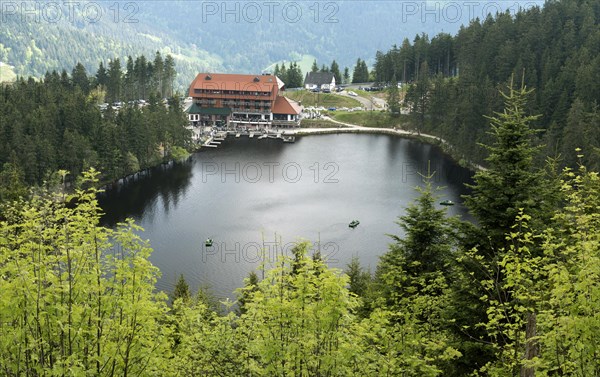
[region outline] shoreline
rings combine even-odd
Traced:
[[[289,129],[281,131],[282,136],[306,136],[344,133],[367,134],[381,134],[418,140],[424,143],[439,147],[442,151],[458,164],[474,172],[487,169],[482,166],[469,161],[465,164],[461,162],[462,158],[454,154],[452,145],[440,137],[433,135],[421,133],[421,134],[399,129],[360,126],[342,122],[326,117],[324,119],[340,125],[338,128],[307,128]]]

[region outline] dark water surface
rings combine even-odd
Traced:
[[[293,144],[284,144],[279,140],[262,140],[230,137],[217,149],[205,149],[186,162],[154,169],[144,176],[108,190],[101,198],[100,203],[106,214],[103,219],[104,225],[113,226],[127,217],[133,217],[145,230],[142,237],[149,239],[154,252],[150,259],[163,272],[157,288],[170,292],[179,274],[183,274],[194,290],[201,285],[209,287],[218,298],[233,297],[233,291],[243,285],[243,277],[261,264],[263,248],[267,259],[274,259],[275,253],[289,252],[293,243],[301,239],[311,240],[317,250],[320,238],[320,249],[330,266],[343,269],[353,256],[358,256],[362,264],[374,271],[380,255],[386,251],[390,238],[385,234],[402,234],[395,221],[418,194],[413,188],[423,183],[420,174],[435,170],[434,185],[443,187],[440,200],[447,199],[460,203],[460,195],[467,193],[464,183],[471,181],[472,173],[456,164],[435,147],[415,141],[384,135],[339,134],[301,137]],[[466,215],[465,209],[459,204],[448,208],[449,215]],[[354,231],[347,226],[352,219],[358,219],[360,224]],[[204,247],[206,238],[214,239],[213,248]]]

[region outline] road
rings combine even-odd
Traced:
[[[362,107],[368,110],[382,110],[387,108],[387,104],[385,100],[372,96],[370,100],[366,98],[359,96],[350,96],[346,90],[336,93],[338,95],[344,96],[355,99],[361,103]]]

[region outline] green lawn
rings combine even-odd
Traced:
[[[301,90],[299,91],[287,91],[283,94],[290,99],[300,102],[304,106],[322,106],[326,108],[333,107],[337,108],[344,107],[352,108],[361,106],[360,102],[352,98],[342,96],[332,93],[315,93],[305,90]]]
[[[370,127],[392,128],[395,127],[402,128],[407,125],[408,121],[406,120],[406,116],[392,117],[388,112],[374,111],[366,111],[344,112],[339,111],[335,112],[330,112],[334,119],[338,121],[361,126]]]
[[[303,119],[301,122],[301,127],[304,128],[336,128],[340,127],[340,125],[331,121],[327,120],[319,119]]]

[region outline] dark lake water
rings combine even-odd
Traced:
[[[440,200],[449,199],[458,204],[448,208],[449,215],[467,216],[459,196],[468,192],[463,183],[471,181],[471,172],[459,166],[435,147],[415,141],[386,135],[336,134],[299,137],[294,144],[285,144],[278,140],[235,139],[231,137],[216,149],[206,149],[192,156],[189,161],[155,169],[136,179],[108,190],[99,200],[106,214],[103,218],[104,225],[112,226],[130,216],[145,229],[142,236],[149,240],[154,250],[150,260],[163,272],[157,288],[170,292],[179,274],[183,273],[192,288],[205,285],[219,298],[234,297],[233,293],[250,271],[258,267],[263,259],[272,260],[278,252],[289,252],[294,242],[309,239],[320,250],[330,266],[343,269],[353,256],[357,256],[363,265],[375,269],[379,256],[386,251],[390,240],[388,234],[402,234],[395,221],[418,194],[414,188],[422,183],[422,175],[435,170],[434,185],[442,187]],[[347,226],[352,219],[358,219],[360,224],[354,231]],[[214,247],[204,247],[206,238],[214,239]]]

